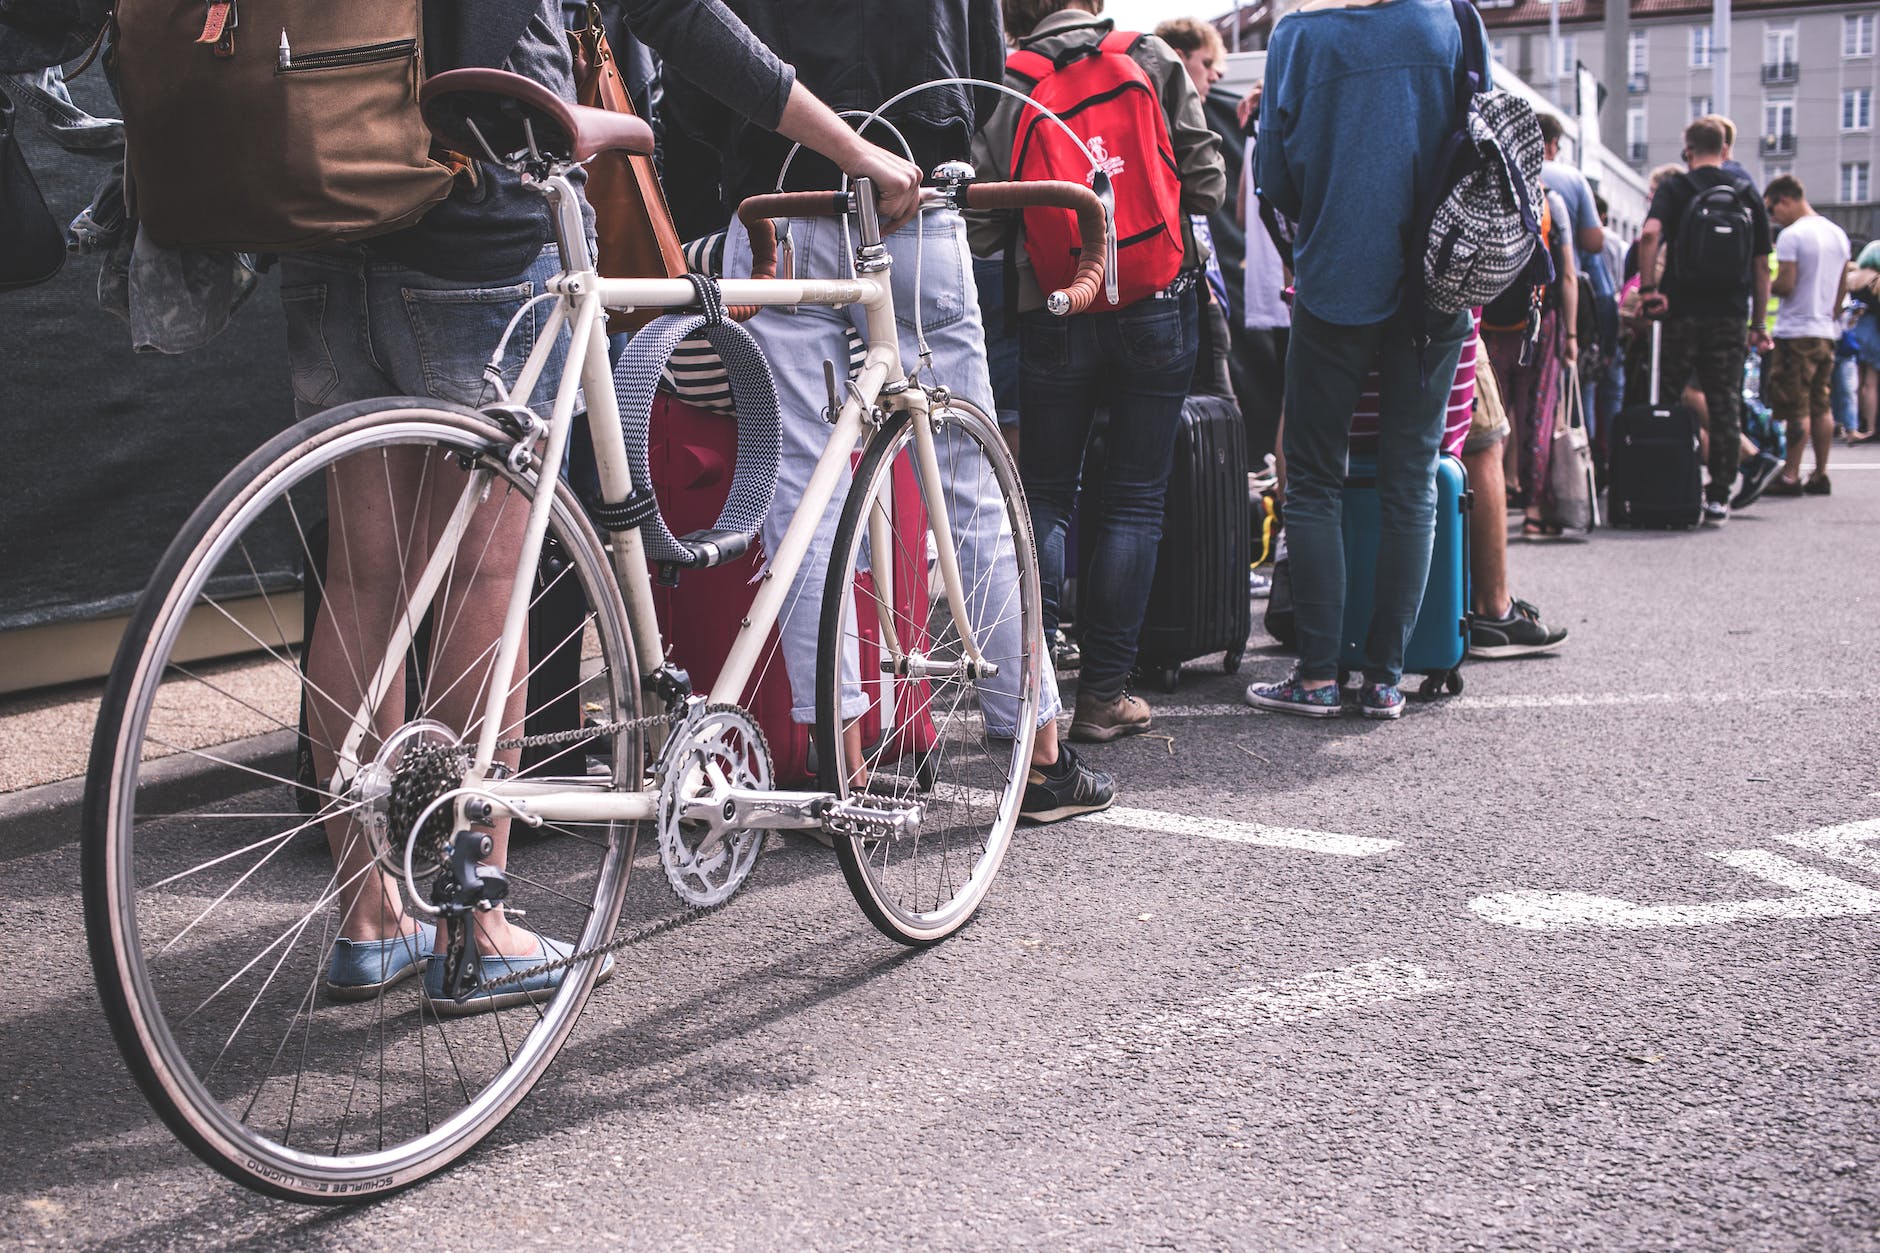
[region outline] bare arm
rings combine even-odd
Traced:
[[[1563,271],[1559,279],[1561,294],[1561,311],[1565,329],[1563,359],[1568,366],[1577,364],[1579,353],[1577,338],[1579,289],[1579,275],[1577,259],[1573,248],[1567,247],[1561,250],[1564,258]]]
[[[1771,274],[1767,263],[1768,253],[1763,253],[1752,259],[1752,267],[1755,292],[1752,319],[1749,334],[1749,345],[1756,350],[1766,350],[1774,345],[1766,327],[1768,305],[1771,293]]]
[[[1841,316],[1846,304],[1846,299],[1848,292],[1848,267],[1843,265],[1833,306],[1833,315],[1838,320]]]
[[[1605,236],[1604,229],[1598,225],[1579,229],[1576,236],[1578,248],[1589,255],[1599,253],[1604,250]]]
[[[1662,240],[1662,224],[1657,218],[1648,218],[1642,227],[1637,241],[1638,255],[1638,269],[1641,285],[1641,310],[1649,316],[1657,316],[1665,310],[1666,303],[1662,293],[1658,292],[1656,280],[1657,266]]]
[[[910,161],[864,140],[801,83],[793,83],[776,132],[804,145],[830,159],[852,178],[866,177],[875,181],[884,217],[895,223],[913,215],[917,207],[921,170]]]
[[[1770,284],[1770,293],[1779,298],[1787,298],[1795,292],[1797,281],[1797,263],[1793,261],[1779,261],[1777,272]]]

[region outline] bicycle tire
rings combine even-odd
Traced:
[[[326,839],[336,823],[357,830],[331,798],[325,824],[299,817],[292,714],[303,680],[285,622],[300,623],[292,592],[254,560],[280,537],[263,527],[288,521],[304,547],[307,502],[337,482],[327,469],[352,456],[420,466],[433,494],[473,468],[490,474],[475,509],[519,507],[534,499],[536,479],[506,466],[510,437],[477,412],[432,400],[390,399],[343,406],[297,423],[233,469],[195,512],[166,552],[132,616],[107,685],[92,750],[83,816],[83,890],[90,955],[105,1011],[127,1066],[162,1121],[207,1164],[255,1191],[300,1202],[344,1203],[396,1191],[441,1170],[484,1138],[535,1084],[568,1036],[600,970],[597,958],[578,963],[528,1006],[459,1018],[438,1014],[413,978],[344,1002],[322,985],[342,884]],[[631,823],[545,828],[511,840],[506,865],[517,897],[528,898],[531,928],[586,946],[605,942],[619,916],[631,860]],[[574,630],[599,667],[580,688],[596,718],[637,718],[640,692],[631,636],[603,546],[559,479],[548,528],[589,609]],[[259,660],[225,672],[191,659],[185,639],[192,610],[237,624],[238,591],[268,603],[244,624]],[[245,708],[273,732],[206,750],[173,738],[172,699],[238,722]],[[644,752],[637,734],[619,733],[583,762],[592,786],[638,786]],[[455,627],[447,599],[459,574],[474,578],[489,555],[466,540],[454,550],[433,616],[437,634]],[[440,706],[452,698],[441,689],[425,698]]]
[[[961,672],[920,682],[859,673],[863,691],[879,711],[893,707],[893,733],[883,732],[865,752],[866,794],[919,802],[924,812],[914,832],[875,840],[838,835],[834,844],[847,884],[870,921],[888,937],[913,947],[936,944],[970,921],[988,893],[1011,841],[1024,791],[1042,692],[1042,606],[1029,515],[1015,465],[994,421],[974,405],[956,398],[934,414],[936,456],[952,500],[951,527],[991,528],[991,538],[981,553],[960,546],[963,599],[983,655],[1000,666],[1000,674],[978,681]],[[959,633],[931,559],[931,524],[923,508],[904,510],[892,527],[894,591],[883,595],[865,521],[876,510],[889,519],[888,488],[898,482],[917,503],[913,417],[904,411],[875,434],[862,454],[836,531],[824,593],[818,655],[817,736],[821,786],[847,800],[854,791],[843,757],[842,659],[880,654],[864,623],[866,611],[889,612],[901,650],[923,647],[926,657],[941,664],[960,662]],[[1016,733],[1010,740],[989,735],[978,698],[987,690],[1003,690],[1016,708]],[[990,583],[999,568],[1009,571],[1011,592],[994,606]]]

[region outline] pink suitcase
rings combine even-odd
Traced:
[[[698,408],[662,391],[657,395],[651,415],[649,461],[656,495],[669,530],[678,535],[713,526],[729,492],[736,455],[736,419]],[[753,581],[764,557],[755,547],[744,557],[716,568],[682,571],[677,588],[655,585],[655,604],[673,662],[689,672],[695,692],[710,691],[757,589]],[[857,584],[858,619],[862,640],[859,674],[871,705],[862,720],[863,742],[873,744],[882,737],[884,724],[893,729],[888,759],[932,747],[936,735],[928,710],[928,683],[885,679],[880,670],[879,627],[863,582],[872,578],[865,572]],[[757,676],[741,702],[757,720],[768,741],[778,786],[801,786],[814,780],[811,726],[792,721],[790,686],[774,628]],[[895,569],[896,622],[922,626],[903,646],[924,649],[928,604],[926,569],[897,561]],[[904,459],[896,467],[895,524],[911,533],[924,530],[925,514],[912,471]]]

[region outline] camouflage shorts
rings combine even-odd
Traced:
[[[1804,421],[1813,413],[1830,412],[1834,351],[1833,341],[1825,338],[1777,338],[1762,385],[1764,398],[1778,421]]]

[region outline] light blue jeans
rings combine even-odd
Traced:
[[[994,415],[983,328],[962,218],[953,210],[925,213],[919,226],[920,282],[916,284],[916,231],[911,223],[887,238],[904,367],[912,371],[920,361],[914,333],[916,310],[934,361],[921,381],[940,385]],[[947,476],[946,498],[964,586],[983,602],[973,607],[975,620],[996,623],[979,643],[987,659],[1000,663],[1000,674],[980,685],[987,732],[1011,737],[1017,725],[1018,683],[1027,644],[1017,612],[1016,563],[999,552],[1003,513],[982,495],[990,481],[976,443],[956,432],[935,432],[941,470],[957,463],[966,473]],[[767,552],[776,552],[832,429],[819,416],[827,398],[821,362],[847,360],[846,326],[866,331],[862,308],[801,307],[767,309],[745,324],[771,363],[783,415],[781,459],[772,510],[761,536]],[[792,690],[793,720],[814,722],[817,643],[826,570],[824,559],[831,551],[847,487],[846,475],[817,528],[801,570],[780,612],[779,631]],[[799,218],[788,223],[799,277],[847,275],[851,260],[837,220]],[[853,654],[843,657],[842,717],[859,717],[866,709]],[[747,235],[734,221],[727,246],[725,274],[748,276],[752,267]],[[1046,659],[1038,721],[1041,725],[1060,711],[1055,678]]]

